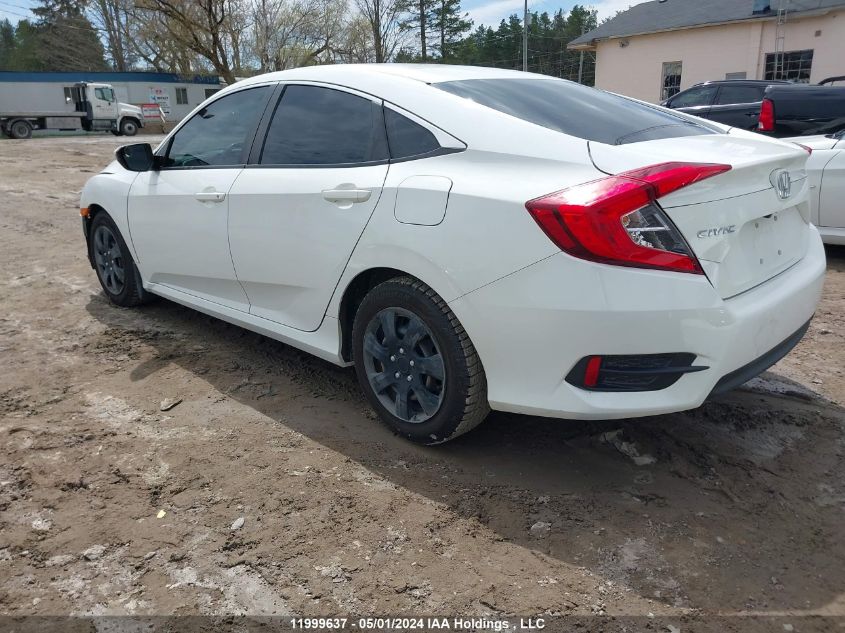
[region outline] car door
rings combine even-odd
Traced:
[[[237,275],[249,299],[251,314],[309,332],[318,328],[340,276],[381,195],[388,168],[388,158],[381,102],[366,95],[333,86],[288,84],[262,126],[250,163],[230,191],[229,241]]]
[[[159,169],[140,173],[130,189],[128,200],[129,225],[133,243],[139,255],[139,267],[144,278],[148,281],[232,308],[248,312],[249,306],[246,296],[236,277],[229,249],[227,230],[229,206],[228,193],[246,162],[257,127],[274,87],[265,85],[228,94],[206,105],[181,126],[162,148]]]
[[[707,85],[695,86],[676,95],[667,102],[667,107],[704,118],[708,118],[711,105],[715,97],[717,90],[716,85],[709,84]]]
[[[756,129],[765,87],[761,85],[745,84],[732,84],[728,83],[721,85],[715,101],[710,110],[709,118],[717,122],[734,127],[745,129]]]
[[[116,99],[112,88],[105,86],[96,86],[92,89],[93,94],[90,98],[92,109],[93,119],[98,120],[112,120],[116,119],[117,108]]]
[[[826,165],[823,172],[820,190],[819,207],[819,225],[826,227],[845,228],[845,204],[841,201],[845,200],[845,140],[840,140],[835,147],[836,154]]]

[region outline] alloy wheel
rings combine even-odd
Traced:
[[[118,295],[123,291],[125,284],[125,270],[123,256],[118,242],[113,232],[106,226],[101,225],[94,231],[94,256],[98,274],[103,284],[111,294]]]

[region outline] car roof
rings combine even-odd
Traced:
[[[793,83],[785,80],[768,80],[746,79],[727,79],[723,80],[710,80],[698,83],[691,87],[695,87],[705,85],[737,84],[744,84],[761,85],[765,86],[777,84],[786,84]]]
[[[411,64],[383,63],[381,64],[344,64],[309,66],[263,74],[239,81],[238,85],[268,81],[307,79],[314,81],[342,82],[353,82],[377,76],[428,83],[474,79],[523,79],[527,78],[554,79],[548,76],[496,68],[439,64]]]

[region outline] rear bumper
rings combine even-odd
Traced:
[[[722,377],[716,384],[710,394],[711,397],[727,392],[736,388],[760,374],[775,364],[789,353],[800,341],[806,333],[810,325],[810,320],[786,339],[760,357]]]
[[[464,326],[484,363],[491,408],[554,417],[581,419],[621,418],[661,414],[697,407],[713,393],[740,385],[781,358],[800,340],[820,298],[825,270],[824,250],[816,228],[811,227],[806,257],[784,272],[749,291],[724,301],[703,276],[615,267],[584,262],[560,253],[449,303]],[[642,392],[590,392],[565,382],[566,375],[580,359],[593,354],[651,354],[680,352],[696,354],[695,364],[708,366],[708,370],[687,374],[666,389]]]

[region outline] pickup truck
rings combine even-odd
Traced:
[[[16,139],[30,138],[34,130],[64,130],[109,131],[116,135],[134,136],[144,124],[144,117],[140,107],[118,102],[111,84],[80,82],[67,89],[64,98],[51,87],[43,89],[36,87],[33,91],[19,92],[12,90],[0,90],[0,132]]]
[[[760,111],[757,131],[770,136],[779,137],[788,137],[814,135],[829,135],[845,129],[845,87],[826,85],[789,84],[769,86],[765,92]]]

